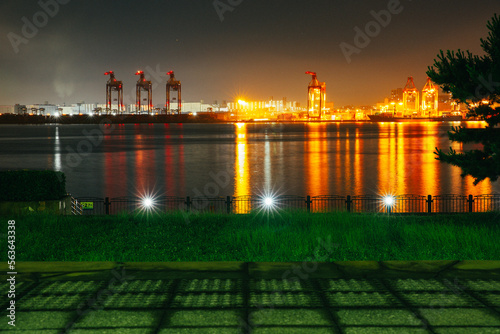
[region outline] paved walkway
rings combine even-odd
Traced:
[[[2,293],[0,331],[12,330],[24,333],[76,333],[80,334],[103,333],[303,333],[500,333],[500,261],[423,261],[407,262],[397,261],[375,262],[366,261],[321,263],[307,262],[281,263],[204,262],[137,263],[93,262],[28,262],[16,264],[16,327],[8,325],[7,275],[1,275],[0,289]],[[1,263],[1,273],[7,272],[6,263]]]

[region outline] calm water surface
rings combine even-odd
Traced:
[[[471,177],[461,178],[460,169],[435,160],[434,147],[446,149],[450,146],[459,151],[463,149],[462,145],[449,142],[446,132],[456,123],[434,123],[315,123],[293,124],[136,124],[99,126],[95,125],[0,125],[0,170],[15,169],[60,170],[66,174],[68,191],[78,197],[87,196],[106,197],[134,196],[149,192],[170,196],[217,196],[258,194],[269,190],[289,195],[369,195],[386,193],[426,195],[453,194],[480,195],[500,192],[500,183],[487,180],[474,187]],[[467,127],[484,127],[484,123],[470,122]]]

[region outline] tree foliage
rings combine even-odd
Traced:
[[[489,33],[486,39],[481,39],[481,46],[484,52],[482,56],[474,55],[468,51],[447,51],[446,53],[441,50],[434,61],[434,65],[428,68],[427,74],[434,82],[442,87],[444,91],[452,94],[452,98],[466,104],[468,109],[467,117],[476,117],[484,120],[487,124],[486,128],[472,129],[461,126],[452,128],[448,134],[451,141],[465,143],[480,143],[483,147],[482,151],[477,149],[458,153],[452,148],[446,153],[436,147],[436,159],[462,168],[462,176],[470,175],[475,178],[474,185],[489,177],[494,182],[500,175],[500,130],[497,126],[500,122],[500,19],[496,13],[487,24]]]

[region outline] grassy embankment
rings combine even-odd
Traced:
[[[95,216],[51,216],[38,214],[8,218],[16,220],[16,261],[221,261],[267,261],[274,262],[316,260],[330,261],[393,260],[498,260],[500,256],[500,228],[498,212],[488,213],[418,216],[402,216],[378,214],[319,213],[315,214],[283,212],[268,219],[262,215],[243,215],[191,214],[187,223],[181,213],[150,216],[141,215]],[[7,231],[7,217],[3,217],[2,230]],[[2,238],[2,249],[7,249],[5,233]],[[6,252],[2,252],[2,261],[6,261]]]

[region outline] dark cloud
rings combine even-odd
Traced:
[[[372,38],[369,44],[347,62],[339,46],[342,42],[354,44],[355,27],[365,28],[366,24],[374,19],[372,13],[387,9],[389,1],[314,0],[310,1],[261,0],[243,1],[231,11],[224,12],[222,23],[212,1],[87,1],[73,0],[60,6],[54,17],[48,17],[47,23],[15,53],[7,35],[12,33],[22,36],[23,17],[31,22],[42,9],[37,1],[3,0],[0,4],[0,104],[52,102],[104,102],[104,71],[112,69],[124,83],[126,92],[132,92],[136,79],[134,71],[149,68],[164,74],[163,81],[156,80],[154,103],[161,103],[164,99],[165,72],[172,69],[183,84],[183,97],[189,101],[231,100],[238,92],[247,92],[248,98],[259,100],[285,96],[290,100],[305,101],[308,77],[303,73],[307,70],[317,71],[320,80],[327,83],[327,96],[338,104],[373,104],[389,93],[390,89],[403,86],[408,75],[414,75],[417,86],[423,86],[427,69],[440,49],[468,49],[479,54],[479,38],[487,35],[486,23],[500,7],[497,0],[482,0],[480,6],[472,1],[417,1],[401,0],[401,13],[391,16],[391,22]]]

